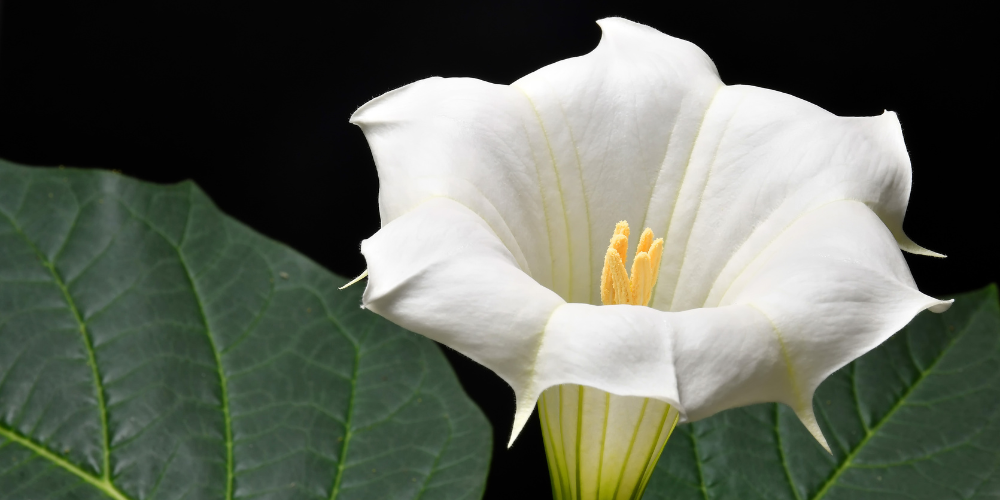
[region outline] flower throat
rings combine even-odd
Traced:
[[[596,388],[572,384],[563,384],[545,389],[539,400],[539,417],[552,483],[553,497],[557,500],[636,500],[641,497],[663,448],[679,418],[679,412],[669,404],[655,399],[615,395]],[[663,239],[654,239],[653,231],[647,227],[640,236],[630,274],[626,270],[629,227],[626,221],[617,222],[606,253],[601,279],[601,297],[603,305],[648,305],[656,282],[664,244]]]

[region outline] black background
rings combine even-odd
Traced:
[[[366,267],[357,245],[378,229],[377,176],[364,136],[346,120],[359,105],[386,91],[428,76],[469,76],[504,84],[549,63],[591,51],[601,36],[595,20],[616,14],[699,44],[714,60],[724,81],[772,88],[806,99],[840,115],[878,115],[885,109],[898,111],[913,164],[913,187],[905,228],[916,243],[949,255],[948,260],[906,256],[921,290],[939,296],[980,287],[998,279],[996,151],[997,34],[991,16],[952,2],[921,11],[914,2],[897,6],[838,3],[732,7],[714,2],[468,2],[450,5],[415,2],[272,2],[160,1],[101,2],[25,0],[0,3],[0,157],[27,164],[102,167],[158,183],[194,179],[225,211],[263,233],[288,244],[339,274],[353,277]],[[511,450],[504,449],[515,408],[512,391],[489,371],[450,351],[449,356],[465,387],[493,423],[495,452],[486,495],[488,499],[548,497],[547,473],[538,427],[531,423]]]

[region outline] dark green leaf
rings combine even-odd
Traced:
[[[259,235],[221,213],[195,185],[155,186],[108,172],[27,168],[0,161],[0,499],[224,499],[235,498],[368,499],[439,499],[480,498],[492,445],[490,430],[480,411],[466,397],[436,345],[359,308],[361,286],[338,292],[344,281],[293,251]],[[331,241],[331,245],[357,245],[350,241]]]
[[[922,313],[889,341],[832,375],[818,390],[813,405],[833,452],[832,457],[819,446],[787,407],[769,403],[728,411],[705,420],[678,427],[668,443],[644,499],[684,500],[688,499],[849,500],[997,498],[1000,494],[1000,323],[996,287],[958,296],[951,309],[943,314]]]

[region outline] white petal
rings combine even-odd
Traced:
[[[599,21],[604,33],[600,45],[591,53],[547,66],[506,87],[471,79],[427,79],[385,94],[361,107],[351,119],[366,133],[379,170],[381,215],[384,225],[431,196],[445,196],[459,201],[488,221],[525,271],[569,302],[599,303],[598,280],[608,233],[618,220],[627,219],[637,228],[649,227],[667,239],[659,283],[651,305],[659,309],[680,310],[713,305],[741,268],[798,216],[832,200],[851,199],[866,202],[892,231],[903,250],[938,256],[912,243],[901,230],[910,186],[910,165],[895,113],[872,118],[841,118],[792,96],[755,87],[723,86],[710,59],[696,46],[627,20],[613,18]]]
[[[695,148],[670,221],[666,222],[666,241],[660,278],[651,306],[659,309],[676,310],[715,306],[740,271],[789,226],[805,213],[836,200],[857,200],[869,206],[895,234],[898,245],[909,251],[921,251],[902,232],[902,222],[910,189],[911,169],[895,113],[869,118],[841,118],[789,95],[753,87],[733,86],[720,91],[702,129],[703,141]]]
[[[561,298],[533,280],[518,267],[515,259],[483,219],[461,204],[447,198],[432,198],[388,224],[361,245],[369,268],[368,282],[363,297],[364,306],[400,325],[449,346],[494,371],[518,392],[523,392],[532,378],[531,372],[545,325],[554,310],[565,303]]]
[[[564,212],[570,214],[566,239],[576,250],[570,263],[575,279],[574,297],[587,296],[590,300],[570,300],[599,304],[596,279],[601,271],[611,229],[621,220],[628,220],[638,231],[650,225],[659,235],[664,226],[658,223],[664,214],[668,216],[706,115],[717,93],[724,88],[712,60],[695,45],[621,18],[599,20],[603,33],[600,45],[587,55],[557,62],[526,76],[512,84],[530,100],[537,121],[544,129],[547,143],[559,175],[559,198]],[[588,280],[579,275],[589,268]],[[635,250],[629,248],[629,259]]]
[[[566,253],[565,243],[559,247],[560,254],[554,254],[548,231],[538,176],[552,176],[552,169],[544,149],[544,138],[523,95],[511,88],[471,79],[451,79],[431,78],[392,91],[366,104],[350,120],[362,128],[370,145],[378,170],[380,187],[379,206],[383,226],[432,197],[449,197],[468,207],[488,222],[511,252],[520,267],[541,283],[553,289],[553,266],[562,269],[560,283],[565,283],[566,261],[552,262]]]
[[[810,401],[818,384],[834,371],[882,342],[923,309],[948,306],[917,291],[890,232],[867,206],[853,201],[832,202],[808,213],[783,232],[739,277],[720,307],[670,313],[645,307],[568,304],[526,275],[490,227],[471,210],[452,200],[440,198],[428,201],[389,224],[361,246],[371,273],[364,297],[366,307],[407,328],[444,343],[498,373],[514,390],[518,401],[512,441],[525,424],[542,390],[561,384],[580,384],[619,395],[654,398],[675,406],[691,421],[728,408],[765,401],[778,401],[791,406],[820,440]]]
[[[625,20],[609,19],[600,22],[605,34],[598,48],[588,55],[556,63],[505,87],[471,79],[428,79],[394,90],[362,106],[351,119],[364,130],[379,169],[381,214],[384,225],[431,196],[445,196],[459,201],[487,220],[521,265],[532,277],[570,302],[599,303],[598,278],[610,229],[623,217],[640,222],[654,184],[674,181],[691,142],[712,96],[722,86],[711,60],[694,45]],[[664,160],[672,166],[665,175],[660,174]]]
[[[884,341],[924,308],[942,312],[950,303],[933,299],[917,291],[891,234],[875,214],[860,202],[843,201],[830,203],[803,216],[779,236],[738,279],[722,306],[671,313],[627,306],[599,307],[569,304],[559,309],[550,321],[536,371],[540,386],[573,383],[595,387],[617,394],[651,397],[670,403],[677,402],[687,420],[698,420],[728,408],[775,400],[793,408],[813,434],[823,442],[810,405],[814,391],[828,375]],[[650,351],[640,353],[608,348],[604,343],[637,336],[644,338]],[[558,340],[577,352],[570,356],[546,352],[545,346]],[[616,358],[598,363],[584,353],[603,351]],[[647,364],[673,364],[672,374],[648,369]],[[609,316],[618,314],[620,327],[611,335],[602,331],[615,322]],[[584,359],[591,365],[586,368],[572,365],[574,359]],[[649,340],[661,336],[659,343]],[[618,384],[625,379],[627,388]]]

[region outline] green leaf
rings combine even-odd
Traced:
[[[491,449],[491,432],[484,417],[465,395],[436,345],[359,308],[361,287],[337,290],[345,281],[284,246],[259,235],[221,213],[193,183],[157,187],[109,172],[27,168],[0,161],[0,499],[271,499],[452,499],[481,497]],[[331,245],[357,245],[349,241],[331,241]]]
[[[787,407],[770,403],[727,411],[705,420],[678,427],[665,449],[644,498],[679,500],[693,499],[850,500],[996,498],[1000,493],[1000,320],[996,286],[959,296],[951,309],[943,314],[922,313],[889,341],[832,375],[818,390],[814,402],[820,424],[834,454],[826,454]]]

